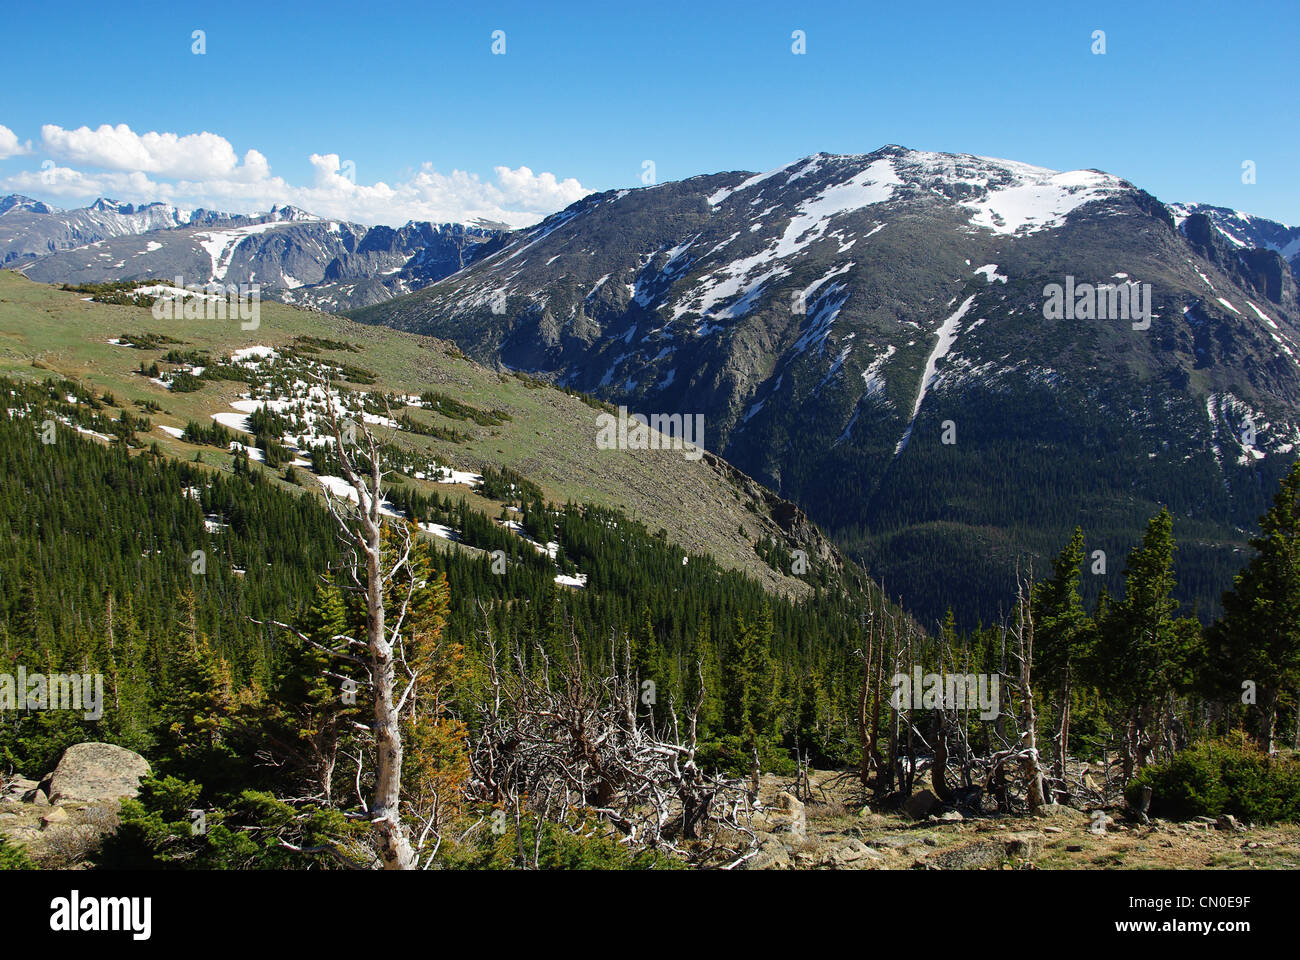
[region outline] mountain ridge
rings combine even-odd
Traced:
[[[0,259],[38,282],[96,283],[109,281],[183,278],[184,285],[259,283],[264,297],[324,311],[372,303],[419,288],[464,266],[502,234],[496,227],[410,222],[401,228],[373,227],[320,217],[290,205],[274,206],[266,214],[234,215],[153,204],[138,208],[101,199],[90,207],[57,216],[34,214],[0,217]],[[38,244],[64,247],[37,257],[30,252]],[[31,229],[48,221],[48,229]]]
[[[1153,513],[1176,487],[1198,569],[1183,600],[1208,615],[1271,483],[1289,462],[1300,436],[1300,331],[1294,274],[1277,251],[1234,246],[1201,211],[1176,211],[1128,180],[1098,171],[1056,171],[1012,161],[887,147],[862,155],[814,154],[758,175],[739,171],[590,196],[506,241],[500,249],[416,294],[350,312],[355,319],[446,337],[483,362],[526,371],[637,409],[707,415],[707,446],[803,507],[873,572],[922,596],[930,574],[905,558],[924,555],[955,526],[969,542],[943,573],[986,619],[994,616],[1017,556],[1047,557],[1080,518],[1107,541],[1130,542],[1138,524],[1130,499]],[[1068,280],[1089,291],[1133,282],[1147,287],[1154,316],[1149,333],[1121,323],[1045,321],[1045,291]],[[1009,504],[983,504],[977,477],[986,490],[1010,486]],[[1044,486],[1001,477],[1012,468],[1035,472]],[[1078,469],[1101,462],[1097,482],[1080,486]],[[947,422],[961,427],[951,447],[941,440]],[[1256,421],[1251,444],[1239,442],[1245,419]],[[1223,494],[1191,493],[1192,477]],[[1051,450],[1070,467],[1052,466]]]
[[[936,575],[911,561],[947,539],[962,542],[958,594],[977,594],[979,616],[991,617],[1018,556],[1044,558],[1066,537],[1070,509],[1104,540],[1130,542],[1140,513],[1170,499],[1170,476],[1223,493],[1178,494],[1197,566],[1182,600],[1208,615],[1268,489],[1300,441],[1297,310],[1293,227],[1212,205],[1164,203],[1126,179],[1097,170],[1056,171],[1016,161],[886,146],[867,154],[814,153],[765,172],[731,171],[589,195],[528,229],[476,235],[472,227],[355,227],[310,216],[221,230],[187,225],[46,257],[22,268],[32,278],[52,281],[176,275],[264,284],[264,296],[450,340],[481,362],[523,372],[639,410],[707,414],[706,446],[805,509],[859,560],[920,596]],[[1068,282],[1072,289],[1144,284],[1156,319],[1143,340],[1123,325],[1043,320],[1045,291]],[[980,504],[979,483],[996,488],[1007,470],[1040,474],[1044,491],[1014,480],[1009,505]],[[1087,463],[1105,463],[1095,484],[1080,491],[1076,473]],[[958,427],[953,451],[942,440],[945,423]],[[1125,428],[1098,421],[1104,410]]]

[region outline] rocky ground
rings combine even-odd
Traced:
[[[1127,821],[1120,809],[1105,810],[1104,832],[1094,812],[1056,804],[1035,816],[984,815],[973,817],[939,806],[929,792],[919,790],[908,805],[916,815],[875,813],[861,805],[860,784],[839,772],[812,772],[806,803],[795,799],[791,780],[767,775],[760,784],[760,802],[770,811],[757,820],[761,846],[742,866],[747,869],[1205,869],[1300,869],[1300,825],[1255,826],[1239,823],[1229,817],[1182,823],[1154,820],[1147,825]]]
[[[149,773],[149,763],[133,752],[110,744],[84,743],[68,748],[55,769],[40,780],[0,776],[0,834],[24,850],[38,866],[53,869],[79,869],[99,848],[104,834],[117,829],[120,797],[135,796],[140,779]]]
[[[801,802],[790,779],[766,774],[759,783],[761,812],[754,821],[760,844],[742,869],[1207,869],[1300,869],[1300,824],[1261,826],[1238,823],[1230,817],[1178,823],[1157,820],[1145,825],[1127,820],[1120,809],[1103,810],[1104,826],[1096,811],[1057,805],[1043,809],[1037,816],[969,815],[942,806],[928,790],[918,789],[901,812],[884,814],[865,808],[856,778],[840,772],[812,771]],[[93,859],[105,833],[116,829],[120,797],[134,796],[149,764],[135,753],[105,744],[80,744],[67,751],[55,770],[40,780],[0,777],[0,834],[23,848],[40,868],[78,868]]]

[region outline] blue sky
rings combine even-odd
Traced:
[[[0,192],[24,192],[65,206],[100,191],[128,201],[163,199],[235,210],[261,209],[277,199],[360,220],[403,223],[409,214],[444,219],[504,212],[523,222],[564,205],[585,191],[640,185],[644,161],[653,160],[658,181],[723,170],[764,170],[813,152],[865,153],[886,143],[1010,158],[1058,169],[1097,167],[1129,179],[1165,200],[1201,200],[1300,223],[1300,130],[1295,119],[1299,73],[1300,5],[1294,2],[950,3],[655,2],[649,3],[309,3],[242,3],[33,4],[7,10],[5,58],[11,93],[0,106],[0,124],[14,136],[8,150],[1,132]],[[493,30],[505,31],[506,55],[491,54]],[[1093,30],[1106,31],[1106,54],[1091,53]],[[806,55],[790,51],[795,29],[806,32]],[[206,54],[191,53],[195,29],[206,31]],[[1256,183],[1242,184],[1242,162],[1255,162]],[[162,133],[161,154],[140,137]]]

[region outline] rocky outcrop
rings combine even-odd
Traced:
[[[1032,815],[1037,818],[1070,822],[1085,822],[1090,820],[1089,814],[1076,808],[1061,804],[1044,804],[1034,810]]]
[[[140,780],[150,773],[150,765],[142,756],[124,748],[110,744],[89,742],[74,745],[66,750],[51,779],[49,795],[52,802],[56,804],[69,801],[97,801],[133,797],[137,794]]]
[[[104,836],[117,830],[121,799],[138,794],[140,780],[151,772],[147,759],[125,748],[106,743],[86,742],[67,748],[54,771],[37,780],[18,777],[0,783],[0,836],[25,850],[38,867],[45,869],[77,869],[94,862]]]

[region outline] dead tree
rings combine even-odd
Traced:
[[[916,757],[914,737],[915,732],[914,715],[919,704],[911,702],[907,712],[906,743],[907,759],[905,770],[904,791],[908,796],[912,795],[916,766]],[[915,652],[914,645],[914,635],[910,624],[908,624],[907,635],[907,648],[906,675],[910,678],[913,673]]]
[[[1017,572],[1018,627],[1017,631],[1019,671],[1019,689],[1024,715],[1023,749],[1019,751],[1018,759],[1025,784],[1030,808],[1035,809],[1044,803],[1043,776],[1038,747],[1036,711],[1032,687],[1033,645],[1033,619],[1030,601],[1032,581],[1032,576],[1022,584]]]
[[[899,791],[904,791],[907,786],[902,769],[901,750],[901,710],[892,695],[890,699],[891,718],[889,767],[889,780],[881,783],[881,794],[887,793],[892,790],[896,784]],[[889,657],[892,669],[891,676],[897,676],[901,663],[902,649],[899,639],[898,619],[891,616],[890,651]]]
[[[530,670],[518,645],[504,658],[489,635],[486,644],[487,695],[478,706],[477,732],[470,745],[469,798],[510,812],[519,832],[526,818],[537,824],[535,844],[539,844],[543,821],[575,832],[590,833],[595,822],[609,824],[625,844],[681,855],[700,865],[728,866],[744,858],[757,841],[747,822],[753,810],[746,783],[706,773],[697,762],[697,718],[704,695],[703,684],[681,724],[675,704],[669,703],[667,730],[659,732],[638,717],[638,688],[627,666],[628,656],[609,658],[613,666],[608,674],[594,677],[584,670],[575,639],[570,657],[557,662],[538,647]],[[538,847],[531,853],[524,848],[521,831],[518,854],[521,866],[537,866]]]
[[[859,693],[857,709],[858,728],[861,751],[859,767],[859,775],[864,796],[869,788],[869,782],[873,761],[874,737],[870,723],[869,708],[873,669],[874,615],[870,613],[867,618],[867,641],[865,651],[856,651],[863,661],[863,673]]]
[[[870,734],[870,754],[877,773],[878,781],[882,779],[885,765],[880,749],[880,736],[881,702],[885,685],[883,675],[885,652],[883,624],[875,660],[875,682],[872,703]]]
[[[382,465],[381,444],[359,414],[360,423],[344,422],[326,379],[319,382],[325,398],[324,419],[344,476],[358,500],[327,496],[326,501],[346,551],[343,564],[348,588],[366,598],[366,633],[364,641],[349,637],[335,638],[339,645],[327,648],[298,632],[298,637],[333,657],[343,657],[363,667],[369,682],[372,701],[372,720],[368,731],[374,743],[374,785],[368,802],[363,802],[384,869],[415,869],[417,859],[400,812],[403,748],[399,715],[417,680],[401,652],[401,632],[417,585],[411,580],[392,614],[386,609],[385,588],[406,570],[412,547],[411,529],[404,523],[392,524],[397,536],[395,555],[386,560],[383,549],[382,484],[385,473]],[[398,692],[398,662],[408,677],[405,689]],[[358,753],[357,785],[360,792],[362,758]]]
[[[947,703],[941,696],[938,708],[938,717],[931,773],[931,780],[934,793],[942,803],[952,803],[954,799],[953,792],[947,781],[948,741],[949,732],[948,713],[949,708],[956,709],[955,703]],[[946,637],[941,633],[941,641],[939,653],[939,664],[945,668],[949,659],[949,651]]]

